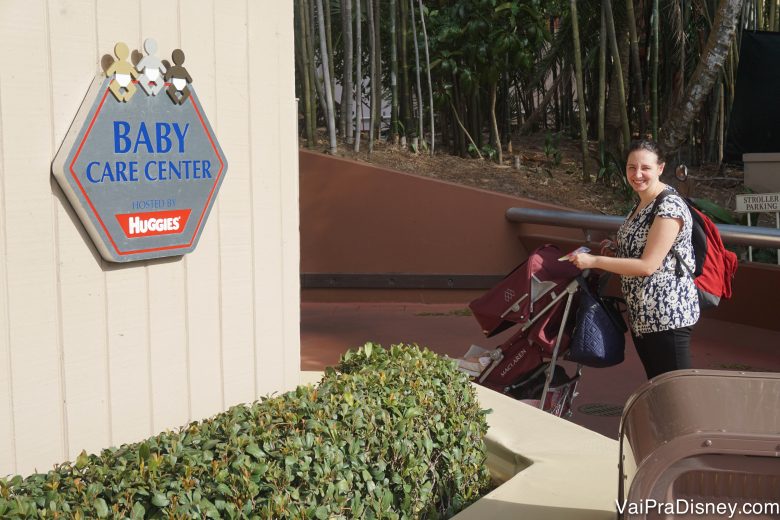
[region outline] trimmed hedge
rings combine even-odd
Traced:
[[[143,442],[104,450],[98,455],[81,454],[74,463],[67,462],[46,473],[0,480],[0,517],[12,519],[29,518],[177,518],[447,518],[478,498],[489,484],[483,438],[487,430],[485,415],[466,376],[454,368],[453,363],[415,345],[395,345],[388,349],[369,343],[344,355],[336,370],[329,368],[318,387],[301,387],[284,395],[234,407],[210,419],[152,437]]]

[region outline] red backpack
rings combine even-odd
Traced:
[[[692,242],[695,260],[695,267],[693,273],[682,260],[678,252],[672,248],[673,253],[678,261],[678,266],[682,265],[693,278],[698,291],[700,308],[705,309],[715,307],[720,303],[721,298],[730,298],[732,294],[732,280],[736,272],[738,264],[736,254],[726,249],[723,243],[719,232],[714,222],[695,206],[694,202],[687,198],[682,197],[688,207],[692,217]],[[654,220],[657,207],[670,192],[665,190],[656,198],[652,212]]]

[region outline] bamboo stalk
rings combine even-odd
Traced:
[[[378,102],[376,93],[377,89],[376,44],[374,16],[373,0],[367,0],[366,4],[367,12],[367,23],[369,30],[369,48],[370,80],[369,130],[368,149],[368,154],[372,153],[373,149],[375,134],[374,134],[376,118],[376,107]]]
[[[399,101],[398,82],[398,47],[396,25],[397,12],[396,0],[390,0],[390,46],[391,56],[390,61],[391,99],[391,114],[390,135],[394,144],[398,144]]]
[[[461,121],[455,108],[450,98],[449,102],[454,116],[459,126],[470,142],[474,148],[480,160],[483,160],[483,157],[478,147],[465,127]]]
[[[654,140],[658,141],[659,125],[659,107],[658,84],[659,58],[659,25],[659,0],[653,0],[652,9],[652,53],[651,57],[652,67],[651,99],[652,107],[652,135]]]
[[[422,30],[423,31],[427,76],[429,96],[430,123],[431,141],[430,154],[434,156],[435,140],[434,115],[433,93],[433,88],[431,78],[430,61],[428,37],[425,22],[423,5],[422,0],[419,0],[419,6]]]
[[[600,42],[599,47],[599,67],[598,108],[598,121],[597,125],[598,129],[598,141],[600,146],[605,146],[605,125],[606,103],[606,59],[607,37],[606,22],[603,4],[602,5],[600,18],[601,24],[599,38]]]
[[[581,138],[582,158],[582,165],[583,181],[590,182],[590,176],[587,169],[588,143],[587,127],[585,103],[585,96],[583,80],[583,71],[580,44],[579,29],[576,0],[570,0],[573,38],[575,58],[575,74],[579,113],[579,118]]]
[[[325,18],[323,15],[323,0],[316,0],[317,4],[320,47],[320,52],[325,55],[322,60],[323,78],[326,101],[327,124],[329,139],[329,152],[334,156],[337,152],[337,140],[335,124],[335,111],[333,95],[329,66],[329,58],[327,48],[325,24]]]
[[[416,18],[415,13],[414,0],[410,0],[410,7],[412,26],[412,31],[415,54],[416,79],[417,95],[417,102],[418,108],[417,112],[418,122],[418,134],[420,145],[425,142],[423,123],[423,108],[421,84],[420,74],[419,51],[417,33]]]
[[[360,148],[360,144],[362,127],[362,115],[363,111],[362,96],[362,86],[363,82],[362,69],[362,26],[361,19],[362,15],[360,3],[360,0],[355,0],[356,4],[355,17],[356,31],[356,47],[355,51],[356,71],[355,83],[356,91],[355,98],[356,116],[354,150],[357,154]]]
[[[623,132],[623,139],[624,149],[627,149],[630,143],[631,136],[627,111],[622,67],[620,57],[620,51],[617,41],[614,21],[611,4],[610,0],[603,0],[605,8],[605,13],[607,24],[608,35],[610,40],[613,59],[613,74],[617,74],[618,91],[620,110],[620,114]]]

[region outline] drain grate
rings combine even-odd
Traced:
[[[587,404],[584,404],[578,407],[578,411],[587,415],[607,417],[621,416],[623,411],[623,406],[600,403],[591,403]]]

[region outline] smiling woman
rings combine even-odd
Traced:
[[[648,378],[672,370],[690,368],[689,344],[692,327],[699,319],[698,295],[692,278],[687,272],[693,272],[694,256],[691,238],[692,218],[686,204],[675,190],[659,180],[664,167],[663,156],[657,144],[649,140],[638,140],[630,144],[626,167],[627,182],[639,197],[639,201],[631,211],[617,233],[616,257],[591,255],[586,253],[575,255],[570,260],[581,269],[596,268],[621,275],[621,286],[628,305],[632,335]],[[667,196],[658,198],[665,191]]]

